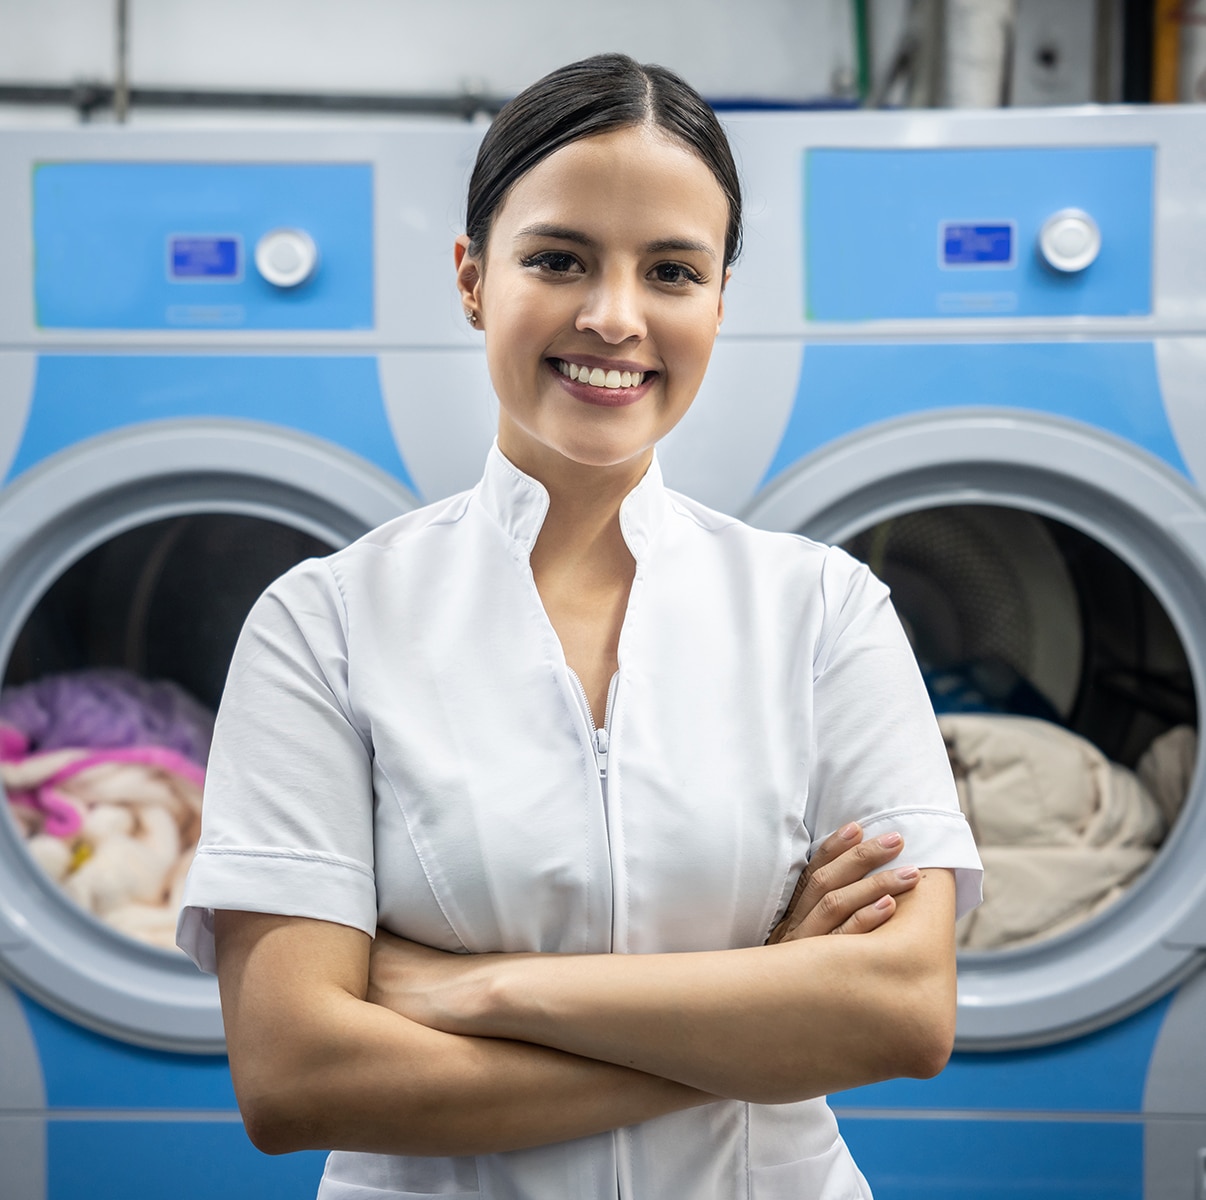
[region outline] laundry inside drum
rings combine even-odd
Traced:
[[[950,505],[914,510],[860,531],[844,545],[889,585],[937,713],[960,797],[985,864],[984,904],[959,922],[958,941],[962,951],[993,951],[1028,945],[1069,931],[1117,902],[1154,862],[1189,796],[1196,757],[1198,717],[1193,680],[1183,643],[1155,594],[1126,562],[1086,533],[1056,520],[1004,506]]]
[[[302,559],[331,553],[332,545],[284,523],[243,514],[192,513],[138,525],[85,553],[60,574],[35,604],[12,646],[0,690],[0,775],[12,824],[35,862],[79,906],[121,934],[173,952],[180,893],[199,835],[202,786],[214,717],[239,630],[254,601],[271,581]]]

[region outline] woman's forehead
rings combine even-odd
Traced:
[[[624,227],[637,223],[645,233],[650,225],[669,224],[660,237],[686,237],[719,240],[714,250],[722,251],[728,215],[728,200],[708,165],[683,142],[650,126],[632,126],[576,140],[549,155],[516,181],[495,218],[496,231],[514,238],[520,231],[555,227],[588,233],[593,229]]]

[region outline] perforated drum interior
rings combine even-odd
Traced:
[[[1083,639],[1077,597],[1072,577],[1046,524],[1037,515],[1004,508],[966,505],[917,510],[881,522],[848,541],[845,548],[865,562],[891,587],[894,601],[923,669],[942,670],[973,662],[1005,664],[1036,688],[1062,717],[1068,717],[1077,698],[1083,661]]]

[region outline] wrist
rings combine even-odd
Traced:
[[[541,997],[550,984],[549,968],[563,957],[557,954],[502,954],[497,957],[488,976],[488,984],[481,996],[480,1020],[490,1037],[506,1037],[516,1041],[540,1041],[532,1032],[538,1029]]]
[[[466,1025],[457,1031],[475,1036],[523,1040],[523,1022],[526,999],[530,999],[532,988],[532,963],[543,956],[531,954],[486,954],[479,957],[477,968],[467,980],[462,1009]]]

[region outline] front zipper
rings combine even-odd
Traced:
[[[610,746],[610,728],[619,675],[618,670],[614,673],[609,683],[603,727],[595,726],[593,712],[584,686],[574,670],[567,665],[567,669],[576,689],[590,735],[590,739],[596,762],[602,797],[605,829],[607,833],[610,855],[610,839],[608,797],[608,758]],[[616,1200],[625,1200],[625,1191],[622,1181],[623,1174],[620,1159],[626,1155],[623,1129],[612,1130],[613,1144],[616,1156]]]
[[[605,727],[595,729],[593,737],[596,761],[601,782],[604,788],[604,793],[606,796],[607,762],[607,758],[609,746],[609,731]]]
[[[619,675],[618,671],[612,675],[609,685],[603,727],[595,726],[592,710],[584,686],[574,670],[567,667],[578,693],[590,732],[590,738],[601,786],[605,812],[607,807],[607,791],[608,757],[610,745],[610,735],[609,731]]]

